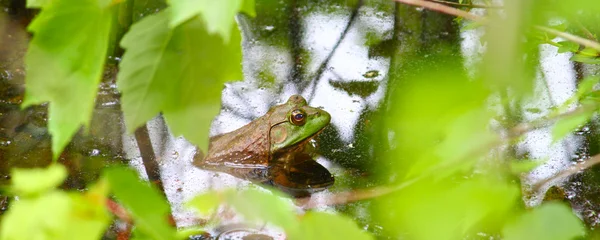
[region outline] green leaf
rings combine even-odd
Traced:
[[[232,206],[248,220],[263,220],[282,227],[288,232],[295,232],[297,229],[296,221],[294,211],[290,202],[281,195],[274,191],[272,192],[267,192],[256,189],[250,189],[240,192],[231,191],[228,197],[227,202]]]
[[[562,41],[557,43],[561,45],[560,46],[558,49],[558,53],[571,52],[575,52],[579,51],[579,44],[573,42],[567,41]]]
[[[431,181],[423,180],[401,191],[379,199],[375,199],[374,206],[376,210],[373,214],[375,218],[379,218],[384,229],[397,236],[402,235],[407,239],[422,240],[434,239],[439,240],[464,239],[466,235],[480,229],[492,228],[504,220],[519,198],[519,187],[511,183],[494,179],[485,179],[490,174],[483,174],[483,176],[462,180],[458,179],[463,177],[449,178],[439,181]],[[435,226],[435,231],[432,231],[432,226]]]
[[[48,125],[48,130],[52,136],[52,149],[55,160],[75,133],[84,125],[88,125],[91,117],[99,81],[100,81],[108,45],[108,40],[112,19],[109,7],[110,0],[54,0],[48,3],[27,29],[34,33],[26,55],[27,74],[26,79],[26,92],[23,107],[49,102]]]
[[[17,195],[31,195],[38,194],[53,189],[63,183],[63,182],[67,176],[67,172],[64,166],[57,164],[53,164],[46,168],[24,169],[13,169],[11,172],[11,190]]]
[[[552,131],[553,143],[563,138],[568,134],[589,121],[596,111],[587,110],[584,112],[573,115],[567,116],[558,120],[554,125]]]
[[[69,223],[69,215],[72,202],[68,195],[63,192],[55,191],[38,198],[26,198],[15,201],[11,205],[9,210],[3,218],[0,224],[0,240],[33,239],[64,239],[70,229]]]
[[[343,215],[320,212],[307,212],[302,218],[300,224],[300,230],[296,235],[288,236],[292,239],[318,239],[329,240],[346,239],[351,240],[374,239],[372,235],[363,230],[361,230],[353,220]]]
[[[176,231],[167,221],[170,213],[170,206],[158,190],[141,181],[132,169],[124,168],[111,168],[106,170],[105,174],[110,186],[112,192],[122,205],[128,209],[134,220],[138,232],[152,239],[174,239]]]
[[[510,162],[510,169],[512,173],[517,174],[528,172],[532,171],[532,170],[548,161],[548,159],[520,159],[518,160],[514,160]]]
[[[533,239],[556,240],[573,239],[584,235],[584,230],[583,225],[579,219],[573,214],[571,209],[559,203],[550,202],[523,214],[514,222],[506,225],[502,232],[505,240],[526,240]]]
[[[588,64],[600,64],[600,60],[598,51],[594,49],[590,48],[585,48],[572,56],[570,60]]]
[[[108,185],[106,181],[101,180],[87,191],[83,194],[77,193],[70,194],[73,204],[71,217],[67,225],[69,229],[68,234],[68,238],[73,240],[80,239],[101,239],[111,221],[111,218],[108,213],[106,207],[106,200],[108,192]]]
[[[216,33],[221,35],[225,42],[229,41],[232,29],[235,25],[235,16],[238,12],[243,11],[252,16],[256,15],[254,8],[254,0],[225,0],[221,1],[205,0],[189,1],[191,0],[171,0],[172,14],[168,25],[173,28],[192,18],[199,16],[203,19],[206,24],[208,32],[212,34]]]
[[[221,204],[222,200],[220,193],[214,191],[210,191],[205,193],[197,195],[193,199],[186,203],[186,206],[196,209],[200,214],[205,216],[210,214],[214,210]]]
[[[242,6],[240,10],[240,12],[246,13],[247,14],[252,17],[256,17],[255,4],[255,0],[243,0]]]
[[[600,77],[593,76],[589,76],[585,78],[578,84],[578,88],[576,93],[575,94],[576,99],[580,99],[584,96],[589,94],[593,91],[593,87],[600,81]]]
[[[26,3],[26,7],[29,8],[41,8],[49,2],[52,0],[27,0]]]
[[[160,112],[163,112],[167,122],[174,135],[183,135],[193,143],[206,150],[208,143],[208,130],[213,118],[219,111],[221,91],[225,81],[242,80],[241,61],[241,35],[234,25],[230,43],[224,44],[220,37],[208,33],[203,22],[196,17],[172,29],[168,25],[170,10],[147,17],[132,26],[131,30],[127,33],[120,44],[127,50],[121,63],[117,83],[122,95],[122,105],[128,130],[132,131]]]

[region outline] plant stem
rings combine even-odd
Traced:
[[[465,18],[473,21],[477,21],[483,23],[487,22],[486,18],[481,17],[465,11],[438,3],[420,0],[393,0],[395,1],[407,4],[426,8],[431,10],[448,14]],[[600,43],[592,40],[587,39],[568,33],[556,30],[548,27],[537,25],[533,27],[544,32],[549,33],[554,35],[590,48],[600,51]]]
[[[470,4],[463,4],[454,2],[439,0],[428,0],[431,2],[441,3],[441,4],[457,6],[462,7],[473,8],[477,8],[496,9],[501,9],[504,7],[502,6],[488,5]]]
[[[166,196],[164,189],[160,176],[160,170],[154,153],[149,135],[146,124],[136,129],[135,133],[135,137],[141,156],[149,181],[156,185],[161,191]]]

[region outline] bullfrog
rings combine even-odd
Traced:
[[[272,185],[296,197],[309,195],[314,192],[326,189],[334,183],[334,178],[328,170],[314,160],[308,142],[321,132],[330,122],[331,117],[329,113],[321,109],[308,106],[306,101],[301,95],[293,95],[283,104],[271,107],[265,115],[234,131],[210,138],[208,151],[205,157],[195,156],[194,165],[203,169],[224,172],[234,176],[254,182]]]

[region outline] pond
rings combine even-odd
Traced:
[[[301,157],[312,158],[334,176],[334,185],[307,195],[283,198],[300,214],[312,211],[338,213],[354,220],[358,227],[379,238],[432,239],[455,230],[441,226],[467,215],[460,239],[500,239],[498,229],[487,226],[486,218],[468,210],[496,214],[505,210],[532,208],[551,200],[558,200],[568,204],[591,230],[599,224],[596,168],[584,161],[598,153],[597,119],[590,116],[559,139],[551,124],[544,123],[539,126],[521,125],[556,115],[556,109],[577,112],[579,100],[573,101],[584,75],[595,75],[595,68],[573,61],[574,52],[559,51],[557,46],[538,44],[524,53],[523,75],[515,64],[491,77],[486,75],[487,54],[501,47],[485,36],[491,32],[441,13],[390,1],[270,1],[256,1],[256,18],[240,13],[236,18],[242,36],[243,78],[222,85],[220,112],[211,123],[209,136],[219,136],[236,130],[267,114],[271,107],[283,104],[293,95],[298,94],[312,107],[331,114],[330,124],[307,143],[316,154]],[[107,166],[126,164],[161,189],[169,203],[174,224],[181,229],[205,224],[215,219],[200,219],[186,204],[197,195],[212,190],[256,188],[252,182],[222,172],[200,169],[194,165],[194,159],[205,153],[185,138],[173,133],[165,114],[159,114],[135,131],[126,128],[117,79],[123,51],[112,45],[99,87],[90,124],[78,131],[57,160],[67,168],[69,174],[61,189],[84,191],[99,178]],[[25,55],[32,36],[25,28],[40,11],[25,8],[25,1],[1,0],[4,13],[0,17],[0,186],[9,186],[12,168],[47,167],[52,161],[52,141],[48,128],[48,103],[21,109],[25,93]],[[219,208],[217,220],[200,238],[286,239],[286,230],[276,224],[253,225],[229,207]],[[165,2],[147,0],[134,3],[132,21],[137,21],[164,8]],[[17,199],[0,191],[1,215]],[[115,239],[124,228],[122,223],[114,223],[103,238]],[[494,9],[474,8],[469,11],[482,17]],[[530,160],[539,162],[522,171],[515,165]],[[521,88],[517,80],[526,78],[531,86]],[[519,127],[527,129],[514,138],[511,134]],[[489,83],[507,76],[517,79]],[[548,41],[558,42],[563,39],[551,37]],[[209,93],[197,91],[198,96]]]

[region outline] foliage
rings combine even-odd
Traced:
[[[52,165],[45,169],[14,169],[12,176],[16,179],[9,188],[20,198],[11,205],[10,209],[3,218],[0,227],[0,239],[4,240],[21,239],[100,239],[109,223],[110,219],[106,210],[105,201],[107,193],[107,184],[101,181],[91,188],[85,194],[67,192],[54,189],[66,178],[66,171],[62,165]],[[48,179],[47,183],[42,179]]]
[[[135,237],[154,239],[173,239],[175,236],[175,230],[168,222],[168,218],[170,211],[170,207],[161,194],[157,189],[151,187],[146,183],[141,182],[136,173],[132,169],[118,168],[106,169],[106,178],[109,184],[111,191],[115,196],[129,211],[137,227],[136,232],[140,235]]]
[[[98,86],[102,72],[108,45],[111,17],[110,0],[54,0],[42,5],[42,2],[30,3],[30,6],[43,7],[41,12],[27,28],[35,34],[30,43],[26,57],[27,72],[26,81],[28,85],[23,107],[50,101],[48,130],[52,136],[53,143],[52,148],[55,159],[57,157],[81,126],[89,124]]]
[[[459,34],[445,28],[433,37],[427,31],[436,27],[421,20],[438,15],[397,4],[397,17],[420,16],[412,21],[396,21],[407,28],[391,35],[402,39],[383,39],[371,32],[364,34],[371,57],[391,57],[389,82],[381,85],[379,81],[329,81],[331,86],[353,96],[369,97],[383,85],[388,88],[377,129],[382,133],[385,144],[376,141],[373,148],[383,160],[377,174],[377,182],[389,185],[393,189],[368,202],[372,220],[382,226],[386,235],[411,239],[464,239],[483,232],[509,239],[569,239],[586,236],[582,223],[567,206],[551,202],[529,209],[523,209],[521,199],[529,197],[520,191],[520,175],[534,169],[544,161],[517,155],[516,149],[523,133],[516,131],[523,124],[533,129],[549,126],[554,143],[561,141],[581,127],[593,122],[600,105],[596,86],[600,78],[593,74],[581,80],[571,98],[549,109],[529,108],[529,112],[542,116],[529,122],[524,116],[520,103],[534,95],[539,67],[539,48],[543,43],[555,46],[556,52],[570,54],[570,60],[593,69],[600,63],[600,51],[597,39],[600,5],[591,0],[551,1],[530,0],[526,1],[503,1],[502,11],[489,10],[483,20],[462,23],[466,18],[459,19],[464,31],[486,28],[482,42],[487,46],[481,61],[473,65],[473,75],[464,70],[457,42],[441,42]],[[290,6],[282,1],[257,1],[257,12],[253,0],[203,1],[169,0],[165,8],[149,16],[135,15],[135,22],[119,42],[125,52],[119,66],[117,82],[127,129],[131,132],[161,112],[174,135],[182,135],[206,151],[209,126],[219,107],[223,83],[243,79],[241,36],[235,17],[240,12],[277,30],[255,33],[277,47],[286,47],[290,44],[272,36],[285,36],[290,27],[286,22],[272,22],[287,14]],[[27,0],[27,6],[41,10],[28,28],[33,35],[26,55],[27,85],[23,108],[48,102],[48,130],[52,137],[53,159],[57,158],[75,134],[89,125],[101,76],[111,39],[116,9],[131,1],[93,0]],[[113,218],[107,213],[107,194],[112,193],[135,226],[133,234],[136,238],[161,239],[182,238],[205,231],[202,227],[177,230],[169,221],[171,207],[163,195],[148,183],[142,182],[133,170],[124,168],[109,168],[95,185],[82,192],[70,192],[56,189],[67,178],[67,170],[61,165],[53,164],[44,169],[16,169],[11,172],[11,204],[0,224],[0,239],[100,239]],[[203,217],[218,213],[224,203],[233,208],[250,222],[266,222],[282,228],[290,239],[373,239],[372,235],[346,215],[311,211],[302,214],[284,195],[273,190],[251,188],[244,190],[210,191],[197,196],[187,203]],[[436,39],[434,50],[420,39]],[[470,10],[471,1],[460,1],[461,9]],[[374,71],[363,77],[376,78],[380,72]],[[381,9],[390,10],[391,2],[382,3]]]
[[[503,234],[506,240],[535,239],[559,240],[562,239],[572,239],[583,236],[585,232],[581,223],[577,217],[572,213],[571,209],[561,204],[552,202],[543,205],[529,212],[523,214],[513,221],[505,226],[503,230]]]

